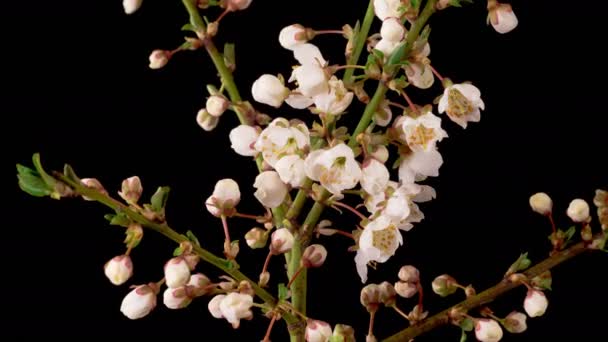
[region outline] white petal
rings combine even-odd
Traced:
[[[313,99],[309,97],[305,96],[298,92],[297,93],[298,89],[297,89],[289,95],[285,100],[286,103],[290,106],[295,109],[305,109],[313,105],[314,103]]]
[[[319,66],[325,66],[326,62],[321,53],[318,47],[310,43],[307,43],[294,46],[293,49],[295,59],[302,65],[312,64]]]

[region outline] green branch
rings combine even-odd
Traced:
[[[465,313],[470,310],[489,303],[499,296],[523,284],[517,283],[505,279],[498,284],[443,311],[393,335],[382,341],[386,342],[409,341],[418,336],[439,327],[450,323],[450,313],[455,309]],[[565,250],[559,252],[551,256],[527,270],[524,274],[529,280],[588,250],[584,242],[581,242]]]
[[[358,62],[369,33],[369,31],[375,17],[373,2],[373,0],[371,0],[368,5],[362,25],[356,37],[352,54],[348,59],[346,65],[357,65]],[[343,79],[344,83],[349,84],[355,70],[354,68],[348,68],[345,72]]]

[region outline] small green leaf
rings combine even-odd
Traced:
[[[344,337],[342,336],[334,336],[332,335],[329,340],[331,342],[344,342]]]
[[[48,196],[52,193],[52,189],[45,183],[38,172],[34,170],[19,164],[15,165],[17,166],[18,175],[17,175],[19,187],[25,192],[33,196],[38,197]]]
[[[179,246],[176,248],[175,249],[173,253],[173,256],[179,256],[183,254],[184,250],[182,247],[183,246]]]
[[[182,31],[187,31],[196,32],[196,30],[194,26],[192,24],[188,23],[184,25],[181,28]]]
[[[463,329],[462,328],[461,333],[460,342],[466,342],[467,340],[467,335],[465,330]]]
[[[118,213],[116,214],[108,214],[104,215],[104,218],[109,221],[110,224],[118,226],[127,227],[130,225],[131,221],[124,214]]]
[[[196,245],[200,247],[200,243],[198,239],[191,230],[188,230],[186,233],[186,235],[189,241],[190,241]]]
[[[531,264],[531,260],[527,258],[528,254],[527,252],[522,254],[518,257],[518,258],[509,268],[505,275],[506,276],[510,275],[514,273],[522,271],[528,268]]]
[[[473,330],[475,325],[472,319],[468,318],[464,318],[460,324],[460,326],[464,333],[466,331],[471,331]]]
[[[76,175],[73,169],[69,164],[65,164],[64,167],[64,175],[69,179],[77,183],[81,183],[81,182],[80,178]]]
[[[576,228],[575,226],[572,226],[563,234],[565,238],[564,240],[566,245],[569,241],[570,241],[576,232]]]
[[[170,193],[170,188],[166,186],[162,187],[158,187],[157,191],[154,194],[151,198],[151,209],[156,212],[159,213],[164,213],[164,210],[168,199],[169,191]]]
[[[278,286],[278,297],[279,301],[283,301],[287,300],[289,293],[289,289],[282,283],[281,282]]]

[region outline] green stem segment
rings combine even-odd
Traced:
[[[369,2],[362,25],[357,35],[354,45],[353,51],[351,55],[348,59],[346,65],[357,65],[364,46],[368,36],[371,25],[375,16],[374,10],[373,1],[369,1]],[[347,84],[351,82],[355,69],[348,68],[345,72],[343,79],[343,82]]]
[[[505,279],[494,286],[451,307],[443,311],[393,335],[382,341],[386,342],[409,341],[420,335],[442,326],[450,323],[450,312],[457,310],[465,313],[470,310],[486,304],[503,294],[522,285],[520,282],[512,282],[507,279]],[[531,279],[588,250],[588,249],[583,241],[565,250],[558,252],[527,270],[524,274],[528,279]]]
[[[167,224],[154,222],[122,203],[96,190],[87,187],[63,175],[57,175],[58,180],[68,185],[80,195],[85,196],[105,205],[118,213],[122,213],[134,221],[165,236],[177,243],[189,241],[187,237],[178,233]],[[200,246],[193,244],[193,252],[197,254],[202,260],[220,269],[237,281],[239,282],[244,280],[249,282],[254,290],[257,296],[269,305],[273,306],[277,304],[277,299],[238,270],[238,266],[229,260],[218,257]],[[289,313],[284,313],[283,318],[290,324],[297,322],[297,318]]]

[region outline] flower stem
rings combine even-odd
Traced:
[[[413,102],[406,92],[402,90],[401,93],[404,98],[408,104],[410,110],[415,113],[419,115],[419,111],[417,107]]]
[[[403,317],[409,322],[410,320],[409,316],[401,310],[395,305],[393,305],[392,308],[399,314]]]
[[[287,286],[289,289],[294,281],[302,271],[305,267],[302,265],[300,265],[300,267],[298,269],[291,278]]]
[[[363,220],[367,220],[367,217],[360,213],[359,211],[352,207],[346,204],[339,202],[335,201],[337,202],[333,202],[333,204],[334,206],[343,208],[351,212]]]
[[[418,336],[450,322],[449,314],[452,310],[457,309],[462,312],[466,312],[472,309],[486,304],[503,294],[522,285],[522,282],[512,282],[507,279],[504,279],[494,286],[474,296],[469,297],[463,301],[424,320],[415,325],[401,331],[382,341],[387,342],[408,341]],[[567,249],[558,252],[532,267],[527,270],[524,274],[528,279],[531,279],[588,250],[584,242],[580,242]]]
[[[375,315],[376,311],[371,311],[370,314],[370,316],[368,330],[368,336],[374,336],[373,333],[373,328],[375,319]]]
[[[344,34],[344,31],[340,30],[316,30],[314,31],[315,35],[330,34]]]
[[[221,215],[221,219],[225,236],[225,240],[229,245],[231,242],[226,216],[225,215]]]
[[[271,332],[277,317],[277,315],[275,314],[273,314],[265,335],[263,341],[264,342],[270,342],[270,334]]]
[[[428,65],[434,75],[443,83],[444,79],[440,73],[431,65],[430,64]]]
[[[363,22],[355,40],[352,54],[349,57],[346,64],[351,65],[357,65],[362,51],[367,39],[369,32],[371,26],[375,16],[373,2],[373,0],[370,0],[364,17]],[[343,81],[345,84],[349,84],[352,78],[354,73],[354,69],[347,69],[344,74]]]

